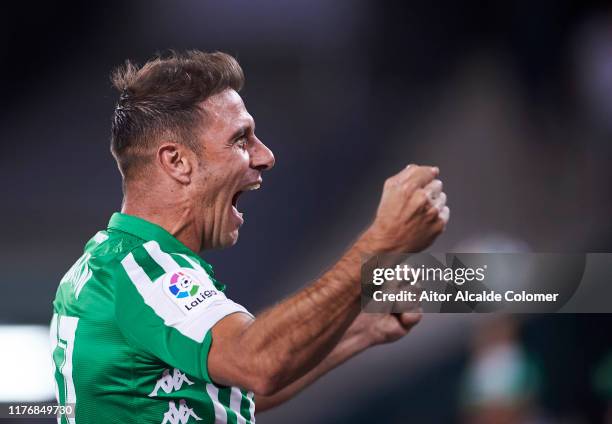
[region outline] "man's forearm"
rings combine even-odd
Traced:
[[[275,394],[270,396],[257,396],[256,401],[258,413],[275,407],[289,400],[331,370],[371,346],[370,340],[362,332],[354,332],[351,334],[350,328],[333,350],[315,367],[307,373]]]
[[[247,347],[255,362],[252,364],[266,374],[271,384],[266,391],[273,392],[288,385],[315,367],[334,349],[353,320],[359,314],[360,274],[362,256],[366,254],[368,239],[364,236],[353,245],[336,265],[310,286],[259,316],[244,332],[240,338],[241,346]]]

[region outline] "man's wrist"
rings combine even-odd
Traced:
[[[379,254],[392,253],[393,249],[386,240],[378,235],[376,230],[374,230],[370,227],[364,232],[356,243],[363,256],[370,257]]]
[[[346,335],[340,343],[332,353],[328,359],[335,365],[344,361],[377,344],[372,339],[367,331],[357,331]]]

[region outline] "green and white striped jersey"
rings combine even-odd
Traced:
[[[85,246],[84,253],[63,277],[57,290],[51,327],[52,354],[55,367],[56,394],[59,404],[75,404],[75,416],[58,418],[59,423],[224,423],[255,423],[255,406],[253,393],[234,387],[221,387],[212,382],[207,369],[207,357],[212,340],[211,329],[222,318],[236,312],[247,313],[246,309],[227,298],[224,293],[225,287],[214,279],[212,267],[161,227],[136,217],[115,213],[111,218],[107,230],[98,232]]]

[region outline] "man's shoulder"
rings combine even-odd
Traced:
[[[160,268],[170,271],[176,268],[186,267],[201,270],[211,275],[213,274],[212,267],[193,253],[175,252],[173,248],[155,240],[146,240],[122,231],[104,230],[97,233],[86,243],[81,260],[86,256],[90,265],[94,267],[94,271],[111,272],[125,268],[129,262],[135,261],[147,272],[155,273]]]
[[[105,282],[114,277],[120,265],[120,260],[133,249],[141,245],[142,241],[129,235],[118,234],[104,230],[98,232],[90,239],[86,243],[82,253],[68,269],[60,280],[56,296],[56,304],[72,304],[82,298],[82,289],[89,288],[84,292],[89,292],[92,285]]]
[[[203,260],[193,252],[178,251],[158,240],[146,240],[128,233],[110,230],[99,232],[87,242],[84,250],[85,254],[89,253],[92,258],[98,259],[112,266],[119,266],[133,260],[139,263],[144,270],[153,272],[160,268],[170,271],[176,268],[192,268],[206,273],[213,276],[212,266]]]
[[[163,241],[146,240],[122,231],[105,230],[97,232],[86,244],[83,253],[62,277],[56,296],[56,304],[80,304],[88,299],[114,298],[116,290],[124,286],[121,281],[147,291],[149,287],[164,285],[168,291],[179,299],[192,293],[183,293],[184,289],[178,290],[179,285],[189,285],[192,291],[198,288],[223,292],[226,287],[215,279],[212,267],[193,252],[174,251],[173,246],[164,245]]]
[[[186,275],[197,276],[197,278],[208,280],[218,288],[223,291],[224,287],[214,279],[214,274],[211,266],[194,253],[188,253],[184,251],[173,251],[172,247],[165,246],[156,240],[148,240],[136,246],[124,255],[120,262],[123,269],[133,282],[154,283],[164,276]]]
[[[115,259],[119,260],[131,251],[145,242],[145,241],[133,235],[119,231],[107,230],[103,230],[98,232],[85,244],[84,253],[88,253],[93,257],[102,258],[108,261]]]

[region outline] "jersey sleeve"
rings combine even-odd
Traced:
[[[115,313],[119,328],[130,344],[187,373],[211,382],[208,372],[207,363],[209,349],[212,341],[210,329],[220,320],[233,313],[245,313],[250,315],[245,308],[229,299],[214,284],[209,274],[195,261],[184,255],[164,252],[156,241],[149,241],[134,249],[120,261],[112,278],[115,279]]]

